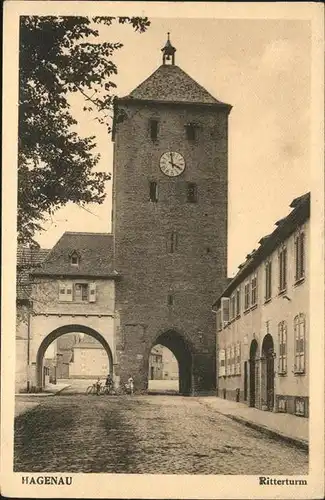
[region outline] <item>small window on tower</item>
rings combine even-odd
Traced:
[[[194,123],[190,123],[185,126],[186,134],[186,136],[189,141],[195,141],[197,138],[197,127]]]
[[[150,201],[153,202],[157,202],[158,200],[158,186],[157,182],[153,181],[151,181],[149,185],[149,193]]]
[[[168,241],[168,252],[170,253],[174,253],[177,251],[178,247],[178,235],[177,231],[172,231],[174,232],[170,233]]]
[[[172,293],[169,293],[167,297],[167,300],[168,306],[172,306],[174,303],[174,298]]]
[[[150,136],[152,140],[157,140],[158,136],[158,120],[154,119],[150,119]]]
[[[190,203],[196,203],[197,201],[197,185],[194,183],[187,183],[187,201]]]

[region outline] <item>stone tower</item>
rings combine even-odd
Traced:
[[[174,353],[179,365],[180,392],[186,395],[215,389],[215,330],[212,306],[215,297],[222,292],[227,273],[227,172],[228,155],[227,146],[229,105],[217,100],[174,63],[176,50],[171,44],[168,33],[168,40],[162,50],[162,65],[126,97],[118,98],[115,103],[113,132],[114,148],[113,225],[115,243],[115,268],[121,276],[116,286],[116,332],[117,348],[116,373],[123,381],[131,374],[135,381],[135,388],[146,390],[148,382],[148,361],[151,348],[158,343],[166,346]]]

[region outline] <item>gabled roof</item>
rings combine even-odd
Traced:
[[[17,253],[17,300],[28,300],[30,296],[31,289],[30,282],[30,273],[40,268],[41,264],[49,253],[50,249],[33,248],[18,246]]]
[[[216,105],[227,107],[231,109],[230,105],[223,103],[215,98],[206,90],[179,67],[175,65],[161,65],[158,69],[139,85],[127,96],[117,99],[120,100],[144,100],[164,102],[169,102],[205,104]]]
[[[113,258],[113,235],[109,233],[65,232],[47,256],[41,267],[34,272],[35,275],[60,276],[105,277],[116,277],[117,275],[114,269]],[[78,266],[71,265],[71,261],[70,257],[73,252],[77,252],[78,256],[80,257]]]
[[[223,292],[218,298],[213,305],[213,308],[220,307],[221,297],[229,297],[239,284],[255,270],[268,256],[272,254],[277,247],[283,242],[302,224],[310,217],[310,192],[309,192],[297,198],[296,198],[291,202],[290,207],[294,209],[285,217],[276,222],[277,227],[272,233],[263,237],[259,240],[260,246],[249,254],[247,256],[247,260],[239,266],[239,270],[235,276],[229,283]]]

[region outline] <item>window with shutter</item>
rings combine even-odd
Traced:
[[[240,342],[237,342],[236,347],[236,374],[239,375],[240,375],[241,371],[241,355]]]
[[[245,310],[248,310],[250,306],[250,284],[251,283],[247,282],[244,287],[244,304]]]
[[[221,312],[222,326],[224,327],[229,321],[229,298],[225,297],[222,297],[221,300]]]
[[[272,292],[272,265],[271,261],[267,261],[265,264],[265,301],[268,301],[270,298],[271,300]]]
[[[59,282],[59,301],[65,301],[66,299],[66,288],[65,283]]]
[[[251,305],[253,306],[257,304],[258,295],[257,282],[257,274],[256,274],[252,277],[251,282]]]
[[[96,302],[96,283],[90,283],[89,288],[89,302]]]
[[[222,348],[219,352],[219,376],[225,376],[225,350],[223,349]]]
[[[287,371],[287,326],[285,321],[283,321],[279,323],[278,328],[278,338],[279,348],[278,367],[278,371],[280,375],[286,375]]]
[[[73,287],[72,283],[67,283],[66,286],[66,294],[65,301],[70,302],[74,301],[73,300]]]
[[[236,291],[236,312],[235,316],[237,317],[239,316],[241,311],[240,310],[240,298],[241,290],[239,287]]]
[[[301,313],[294,318],[294,325],[295,347],[295,361],[294,372],[297,374],[303,374],[305,371],[305,315]]]

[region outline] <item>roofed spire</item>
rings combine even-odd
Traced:
[[[175,63],[175,56],[176,48],[172,46],[172,45],[170,41],[170,34],[168,31],[167,36],[167,40],[165,45],[161,50],[163,53],[163,65],[167,65],[169,60],[169,64],[174,65]]]

